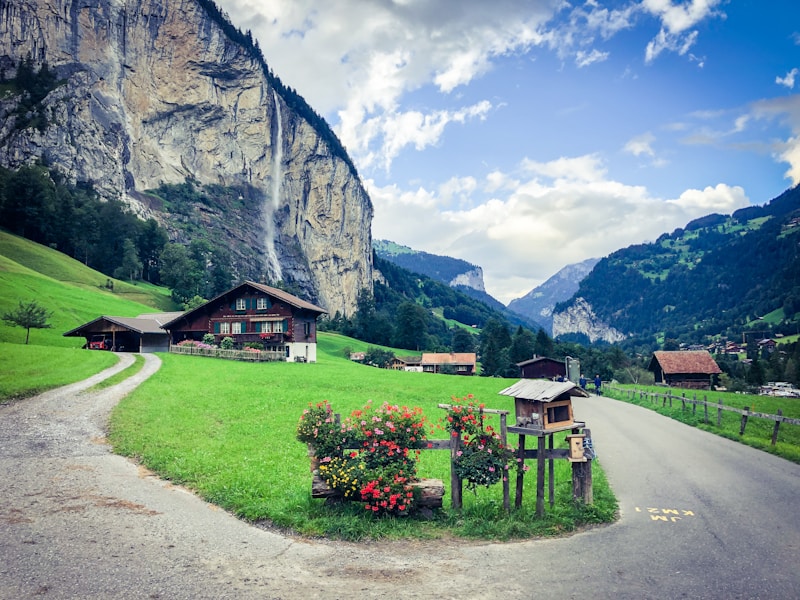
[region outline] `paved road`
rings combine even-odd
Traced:
[[[129,598],[133,599],[300,598],[548,598],[740,598],[787,599],[800,597],[800,466],[671,421],[646,410],[602,397],[576,401],[576,416],[591,426],[598,455],[621,502],[620,522],[566,538],[502,544],[454,541],[353,544],[305,540],[250,527],[184,490],[161,481],[125,459],[111,454],[103,439],[108,411],[128,390],[159,368],[158,358],[148,355],[144,371],[134,379],[99,393],[80,392],[95,380],[0,408],[0,598]]]

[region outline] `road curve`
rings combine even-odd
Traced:
[[[676,422],[645,409],[601,397],[576,400],[575,413],[591,427],[596,451],[620,502],[621,518],[617,523],[564,538],[501,544],[450,541],[351,544],[293,538],[250,526],[183,490],[153,477],[127,459],[111,454],[104,437],[108,413],[117,401],[159,368],[160,360],[149,354],[140,374],[101,392],[85,392],[96,381],[125,366],[125,362],[89,380],[0,408],[0,598],[163,599],[336,598],[585,598],[791,599],[800,596],[800,466]]]

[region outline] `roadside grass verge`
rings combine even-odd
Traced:
[[[85,379],[115,364],[119,360],[114,354],[107,352],[92,352],[79,349],[32,345],[12,344],[0,342],[0,403],[30,397],[48,390]]]
[[[429,439],[447,438],[447,432],[435,425],[445,414],[437,405],[472,394],[489,408],[513,409],[513,401],[497,394],[513,380],[397,372],[357,365],[342,357],[343,347],[358,349],[359,342],[338,335],[320,334],[317,363],[242,363],[202,357],[162,355],[162,369],[119,404],[112,414],[110,440],[116,452],[134,458],[164,478],[194,490],[205,499],[251,522],[262,521],[309,536],[326,536],[345,540],[458,537],[501,540],[561,534],[586,524],[614,521],[618,505],[596,462],[594,485],[595,505],[588,507],[572,504],[571,470],[567,461],[556,461],[556,505],[541,519],[535,518],[535,468],[525,475],[524,507],[507,515],[502,508],[502,487],[480,488],[475,495],[465,489],[461,513],[451,511],[449,493],[445,495],[443,511],[435,511],[433,517],[373,518],[359,502],[331,503],[311,498],[311,476],[306,446],[295,440],[296,426],[301,413],[311,403],[329,400],[334,410],[345,417],[369,401],[421,407],[431,424]],[[442,479],[449,489],[449,452],[423,450],[418,471],[420,477]],[[511,470],[512,490],[517,471]]]
[[[644,407],[684,423],[784,458],[800,464],[800,426],[784,423],[780,425],[776,445],[770,444],[775,421],[749,416],[744,435],[739,434],[742,417],[739,413],[722,410],[719,427],[717,423],[718,412],[716,407],[708,406],[708,423],[705,422],[705,412],[701,404],[694,410],[690,402],[684,405],[679,398],[683,395],[688,399],[713,403],[740,409],[747,407],[752,411],[775,415],[780,408],[785,417],[800,418],[800,400],[796,399],[712,391],[696,391],[656,386],[615,385],[605,387],[604,393],[609,397]],[[647,396],[641,397],[640,392],[677,396],[671,403],[660,398],[655,401]]]

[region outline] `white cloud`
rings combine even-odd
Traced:
[[[624,151],[637,156],[646,155],[652,157],[656,155],[652,147],[655,137],[650,131],[630,139],[624,146]]]
[[[721,4],[721,0],[692,0],[686,3],[673,4],[672,0],[642,0],[641,7],[647,12],[661,21],[661,28],[658,34],[648,43],[645,53],[645,63],[651,63],[664,51],[671,51],[683,56],[687,53],[697,40],[698,30],[689,31],[694,27],[706,19],[719,16],[724,18],[724,14],[714,9]],[[697,62],[701,68],[705,62],[693,55],[690,57]]]
[[[772,152],[776,159],[790,165],[784,175],[791,180],[793,185],[800,183],[800,93],[789,96],[768,100],[763,100],[754,104],[752,114],[754,118],[771,120],[776,119],[786,124],[791,129],[792,135],[785,140],[772,142]]]
[[[742,189],[721,184],[701,190],[687,190],[675,199],[654,198],[642,186],[632,186],[607,179],[600,158],[591,156],[563,158],[548,162],[524,161],[515,177],[495,170],[484,184],[471,179],[451,180],[437,191],[426,190],[404,191],[395,186],[378,187],[369,181],[369,191],[375,205],[374,237],[394,240],[421,250],[458,257],[483,266],[488,291],[502,301],[507,302],[526,293],[567,264],[578,262],[589,256],[603,256],[625,246],[650,240],[711,212],[728,213],[750,204]],[[455,196],[461,198],[462,208],[448,208]],[[482,197],[483,189],[503,190],[489,197]],[[517,180],[514,189],[505,188],[504,183]]]
[[[793,89],[795,84],[796,77],[800,71],[798,68],[792,68],[783,78],[779,77],[776,77],[775,83],[786,87],[789,89]]]
[[[578,51],[576,55],[576,65],[580,68],[585,67],[597,62],[601,62],[607,60],[609,56],[609,52],[601,52],[594,48],[591,52]]]

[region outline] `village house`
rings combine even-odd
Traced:
[[[251,281],[247,281],[196,308],[186,312],[163,326],[169,331],[171,344],[177,344],[185,340],[201,341],[206,334],[213,334],[217,345],[226,337],[232,338],[235,348],[242,348],[248,343],[261,343],[265,350],[285,356],[285,360],[295,362],[316,362],[317,317],[327,310],[282,290]]]
[[[475,353],[423,353],[420,362],[423,372],[430,373],[438,373],[442,372],[463,375],[474,375],[477,361],[477,357]]]
[[[567,375],[566,362],[544,357],[540,357],[534,356],[533,358],[516,364],[521,370],[521,377],[524,379],[538,379],[542,378],[546,379],[555,380],[560,377],[564,379]]]
[[[713,384],[714,376],[723,372],[707,351],[655,351],[648,368],[654,373],[655,383],[675,387],[694,389],[710,389]]]
[[[422,372],[423,369],[421,364],[422,356],[406,356],[402,357],[396,357],[392,360],[390,369],[413,372]]]

